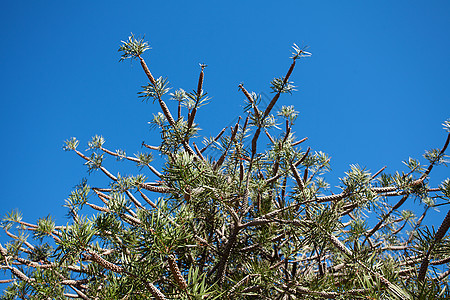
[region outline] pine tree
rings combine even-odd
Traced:
[[[94,136],[88,144],[88,153],[78,150],[79,140],[72,138],[66,141],[64,149],[76,153],[86,164],[89,172],[100,170],[111,183],[106,187],[91,187],[85,179],[71,193],[65,203],[72,221],[67,225],[57,227],[50,217],[42,218],[35,224],[24,222],[19,212],[10,212],[1,223],[10,242],[0,245],[0,264],[6,275],[0,282],[9,284],[1,299],[446,299],[450,296],[448,282],[450,255],[450,241],[447,232],[450,225],[450,210],[443,219],[438,231],[426,225],[427,212],[450,201],[450,179],[446,179],[437,187],[428,186],[432,167],[446,164],[445,152],[450,140],[450,119],[443,124],[448,134],[442,148],[425,151],[426,165],[412,158],[405,162],[409,171],[386,175],[384,168],[373,174],[354,164],[341,181],[341,192],[333,194],[323,176],[330,171],[330,158],[322,152],[302,147],[307,138],[299,139],[292,132],[298,114],[292,106],[282,106],[279,112],[273,112],[280,95],[295,91],[290,77],[297,63],[312,54],[294,44],[290,66],[285,76],[272,80],[273,99],[263,108],[260,96],[250,92],[241,83],[238,88],[246,100],[244,115],[232,128],[225,128],[214,137],[204,139],[202,148],[198,147],[199,127],[194,118],[209,99],[203,87],[206,66],[202,64],[197,87],[192,93],[180,89],[169,94],[169,81],[162,77],[154,78],[142,55],[149,47],[147,42],[132,35],[120,45],[121,60],[138,60],[149,82],[138,95],[144,100],[154,100],[162,110],[150,122],[161,131],[161,142],[158,146],[144,143],[145,152],[128,157],[124,151],[106,149],[104,137]],[[105,155],[134,163],[147,175],[123,176],[112,174],[103,161]],[[401,209],[403,204],[413,200],[424,212],[418,217],[411,211]],[[161,170],[152,166],[155,153],[165,160]],[[178,104],[177,115],[172,115],[166,100],[175,100]],[[87,216],[80,213],[85,206],[94,209],[98,214]],[[206,155],[213,147],[219,155]],[[264,134],[270,144],[261,145]],[[31,231],[33,239],[26,238]]]

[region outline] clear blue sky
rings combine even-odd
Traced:
[[[450,1],[145,1],[3,1],[0,12],[0,93],[1,183],[0,215],[19,207],[28,221],[51,213],[59,223],[67,222],[63,205],[73,186],[86,176],[92,184],[102,181],[103,174],[88,176],[82,160],[73,153],[62,151],[63,141],[75,135],[81,142],[80,149],[84,150],[91,136],[99,134],[106,138],[106,146],[112,149],[122,148],[131,154],[141,150],[141,141],[158,145],[158,134],[149,130],[147,123],[159,107],[141,102],[136,94],[147,81],[138,63],[119,63],[118,45],[132,32],[147,37],[152,48],[144,56],[155,76],[167,76],[172,87],[191,90],[196,87],[200,63],[207,63],[204,88],[212,98],[211,104],[198,112],[198,120],[206,136],[214,135],[234,120],[236,115],[242,115],[243,96],[236,87],[243,81],[248,90],[270,94],[269,83],[274,77],[283,76],[288,69],[291,44],[308,45],[313,57],[300,61],[292,77],[299,90],[291,96],[282,96],[278,106],[294,104],[300,115],[295,130],[298,137],[309,137],[307,145],[332,155],[332,174],[327,177],[335,186],[351,164],[361,164],[374,172],[387,164],[389,173],[403,167],[401,161],[409,157],[420,158],[425,149],[441,147],[446,137],[440,124],[450,116]],[[133,168],[123,168],[107,159],[113,173],[139,173]],[[433,173],[437,181],[449,176],[448,169],[440,168]]]

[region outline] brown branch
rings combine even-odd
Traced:
[[[354,289],[342,292],[334,292],[316,291],[300,286],[294,286],[294,291],[298,293],[303,294],[314,296],[318,296],[322,298],[329,299],[334,299],[342,296],[343,295],[363,295],[367,293],[367,289]]]
[[[424,281],[425,277],[428,267],[429,263],[429,259],[431,252],[434,248],[435,245],[440,242],[440,240],[444,237],[450,226],[450,209],[440,226],[438,230],[435,234],[433,243],[430,246],[425,256],[422,261],[421,265],[418,272],[418,281]],[[450,133],[449,136],[450,138]]]
[[[226,269],[231,252],[237,240],[237,236],[239,232],[239,227],[235,224],[232,229],[229,237],[221,256],[219,261],[216,266],[217,271],[215,279],[215,281],[221,284],[223,280],[225,275]]]
[[[158,150],[159,152],[160,148],[161,147],[153,146],[149,145],[144,143],[145,142],[142,142],[142,146],[143,146],[149,149],[154,150]]]
[[[239,119],[234,128],[232,131],[231,135],[230,140],[225,150],[222,154],[218,161],[216,163],[213,168],[216,170],[218,168],[222,165],[230,148],[231,148],[232,144],[234,141],[238,130],[240,118]]]
[[[158,300],[165,300],[167,299],[163,293],[156,287],[151,283],[145,281],[145,284],[150,291],[153,296],[154,297]]]
[[[105,168],[103,166],[99,166],[100,170],[111,179],[114,181],[117,181],[117,178],[113,175]],[[74,151],[81,157],[87,161],[91,161],[91,159],[79,151],[75,149]]]
[[[28,226],[31,227],[26,230],[35,229],[39,226],[33,224],[25,223],[27,222],[18,221],[18,223],[22,225]],[[23,241],[24,244],[32,251],[36,250],[35,249],[35,247],[27,241]],[[5,233],[9,236],[17,240],[18,238],[18,237],[12,234],[7,230],[5,228]],[[55,231],[53,231],[54,234],[58,233]]]
[[[380,173],[384,171],[387,166],[382,167],[379,171],[377,171],[371,178],[371,180],[375,179]]]
[[[256,153],[257,141],[259,137],[264,120],[270,113],[272,109],[278,100],[282,91],[282,90],[288,81],[289,78],[294,68],[296,61],[294,58],[293,61],[283,81],[282,86],[275,96],[274,96],[264,112],[263,116],[261,118],[260,123],[252,139],[252,158],[254,157]]]
[[[7,267],[11,272],[13,274],[21,280],[26,282],[29,283],[35,281],[35,279],[34,278],[30,278],[23,273],[18,269],[14,267],[8,266]]]
[[[281,93],[282,88],[285,86],[295,66],[296,62],[296,60],[294,59],[283,81],[282,87],[273,98],[269,104],[264,112],[262,119],[263,120],[269,115],[272,109],[276,103]]]
[[[206,160],[203,156],[201,152],[195,143],[194,141],[193,144],[195,150],[197,154],[201,159],[201,160],[206,162]]]
[[[98,211],[107,212],[111,211],[106,207],[101,207],[94,204],[88,203],[85,204],[92,208]]]
[[[199,103],[201,95],[202,95],[203,80],[204,78],[204,65],[201,66],[201,71],[199,77],[198,85],[197,90],[197,97],[196,102],[193,108],[191,113],[189,115],[187,125],[187,130],[189,130],[192,126],[196,115],[198,103]]]
[[[376,232],[391,214],[395,211],[402,205],[403,205],[408,198],[409,196],[409,194],[407,194],[403,196],[389,212],[390,213],[385,214],[382,218],[369,232],[366,236],[362,244],[363,244]]]
[[[266,135],[269,139],[273,145],[275,145],[275,141],[272,137],[267,130],[264,130],[264,131]]]
[[[133,157],[120,155],[120,154],[113,152],[105,148],[101,147],[99,149],[112,156],[126,159],[134,162],[139,163],[141,162],[140,159]],[[163,176],[155,169],[155,168],[148,164],[147,165],[152,172],[159,177]],[[155,150],[159,150],[159,147],[150,146],[145,144],[146,143],[142,143],[142,145],[150,149]]]
[[[20,262],[20,264],[35,268],[38,267],[42,269],[47,269],[55,267],[56,266],[52,263],[48,264],[42,264],[26,259],[19,257],[16,258],[16,259],[19,264]]]
[[[298,141],[293,143],[292,146],[294,147],[306,141],[307,139],[308,141],[308,137],[306,137]]]
[[[298,172],[296,168],[292,163],[290,166],[290,167],[296,181],[298,186],[302,192],[305,187],[304,183]]]
[[[126,190],[125,192],[129,198],[137,208],[144,209],[143,205],[135,198],[129,190]]]
[[[178,284],[181,290],[185,290],[187,288],[187,284],[185,280],[182,275],[173,255],[169,255],[168,258],[168,260],[169,268],[175,280]]]
[[[450,269],[446,271],[439,275],[436,279],[439,281],[441,281],[446,278],[446,277],[450,275]]]
[[[170,125],[175,128],[175,122],[165,102],[163,101],[158,92],[158,101],[163,112]],[[140,62],[143,69],[154,88],[156,88],[156,82],[152,75],[143,58],[139,56]]]
[[[90,298],[82,292],[72,285],[69,285],[76,293],[78,296],[85,300],[90,300]]]
[[[425,178],[429,175],[435,164],[437,160],[436,160],[431,163],[423,175],[412,184],[414,185],[418,185],[422,183]],[[450,142],[450,133],[449,133],[443,147],[442,147],[438,156],[439,157],[444,154]]]
[[[142,188],[149,191],[161,193],[170,193],[171,191],[171,189],[167,187],[165,187],[153,186],[147,183],[141,183],[140,186]]]
[[[220,132],[213,140],[213,142],[217,142],[217,141],[222,135],[225,131],[227,127],[223,128]],[[203,147],[200,151],[202,154],[212,143],[212,142],[208,144]]]
[[[112,156],[117,157],[123,158],[134,162],[140,162],[140,160],[136,158],[127,156],[121,155],[115,152],[113,152],[105,148],[101,147],[99,149],[108,154]]]
[[[438,265],[445,264],[450,262],[450,257],[446,257],[446,258],[438,260],[436,260],[432,262],[431,261],[431,265]]]
[[[419,218],[410,234],[409,235],[408,239],[406,243],[409,244],[411,243],[415,236],[417,232],[417,229],[421,224],[423,220],[426,215],[428,210],[430,207],[431,206],[427,206],[422,214]]]
[[[310,147],[309,146],[307,150],[301,158],[300,160],[295,163],[294,164],[295,167],[299,166],[307,157],[310,151]]]
[[[89,260],[93,261],[97,263],[106,269],[110,270],[117,273],[122,273],[124,272],[124,268],[108,261],[103,258],[98,254],[94,251],[88,250],[88,253],[83,253],[83,257],[84,257]]]
[[[253,108],[256,117],[259,117],[260,113],[253,99],[250,94],[244,87],[242,83],[240,84],[239,85],[239,89],[241,89],[244,94]]]
[[[153,202],[143,193],[142,192],[140,189],[139,191],[143,199],[154,208],[157,208],[157,205]]]

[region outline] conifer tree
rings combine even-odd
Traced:
[[[150,122],[162,132],[159,145],[142,144],[144,152],[129,157],[124,151],[108,149],[103,136],[95,136],[88,143],[88,152],[78,150],[79,140],[72,138],[66,141],[64,149],[78,155],[90,171],[102,172],[111,183],[105,186],[91,186],[83,179],[65,202],[71,219],[67,225],[57,226],[50,217],[40,218],[36,225],[24,221],[18,211],[7,214],[1,224],[10,242],[0,244],[0,265],[3,271],[2,283],[9,283],[0,299],[291,299],[450,299],[448,282],[450,255],[450,240],[447,232],[450,226],[450,179],[443,179],[439,186],[429,186],[429,178],[434,167],[447,163],[445,152],[450,140],[450,119],[443,124],[447,133],[442,148],[425,151],[424,162],[411,158],[404,162],[408,170],[387,175],[383,168],[374,174],[354,164],[341,180],[339,193],[332,193],[324,177],[330,170],[330,158],[323,152],[304,146],[307,138],[297,138],[293,131],[298,112],[292,106],[282,106],[278,112],[273,110],[282,94],[294,92],[294,86],[290,78],[297,63],[312,54],[294,44],[289,69],[284,76],[272,80],[273,97],[265,108],[260,97],[240,83],[238,96],[245,98],[246,105],[236,124],[219,132],[215,137],[204,138],[202,147],[196,116],[207,108],[208,97],[203,85],[206,64],[201,66],[198,84],[191,93],[180,89],[170,92],[169,81],[163,77],[154,77],[142,55],[150,48],[146,41],[132,35],[120,45],[121,60],[138,60],[149,82],[138,94],[144,100],[150,100],[161,109]],[[115,175],[104,161],[107,156],[138,165],[140,172],[132,176]],[[437,230],[428,225],[427,212],[442,205],[441,225]],[[402,209],[407,200],[418,205],[415,212]],[[152,166],[154,155],[164,160],[161,170]],[[171,113],[167,100],[174,100],[178,106],[176,115]],[[97,211],[94,215],[82,214],[83,208]]]

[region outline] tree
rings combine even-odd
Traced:
[[[108,187],[90,187],[84,179],[65,201],[72,223],[57,227],[50,217],[42,218],[35,224],[24,222],[19,212],[11,212],[3,219],[2,226],[11,242],[0,246],[1,267],[10,278],[1,281],[10,283],[1,299],[281,299],[442,299],[450,297],[448,282],[450,255],[450,238],[446,235],[450,224],[450,210],[446,215],[437,231],[424,224],[427,212],[434,207],[448,204],[450,199],[450,179],[446,179],[437,187],[428,186],[429,176],[434,166],[445,165],[445,152],[450,140],[450,119],[444,122],[444,129],[449,132],[443,147],[425,152],[426,165],[412,158],[405,162],[409,171],[386,175],[384,168],[373,174],[354,164],[341,181],[341,192],[332,194],[323,175],[329,171],[330,159],[325,153],[300,147],[306,138],[298,140],[292,131],[297,115],[293,106],[284,106],[274,116],[273,109],[281,94],[294,92],[293,83],[289,79],[297,61],[312,54],[294,44],[291,65],[284,77],[276,78],[270,83],[274,95],[267,107],[261,107],[259,95],[248,92],[242,83],[238,87],[246,99],[245,116],[229,129],[225,128],[213,138],[205,138],[201,150],[197,144],[199,125],[195,123],[196,112],[207,103],[208,97],[203,88],[204,68],[202,64],[197,88],[190,93],[180,89],[169,94],[169,82],[162,77],[155,79],[141,55],[150,48],[147,42],[132,35],[120,45],[121,60],[138,60],[150,82],[138,94],[142,99],[157,102],[162,110],[150,122],[162,132],[160,146],[142,144],[146,151],[133,157],[120,150],[114,151],[106,149],[104,137],[94,136],[88,144],[88,155],[78,150],[79,141],[74,138],[67,140],[64,149],[74,152],[84,160],[89,172],[100,170],[111,181]],[[152,181],[142,174],[126,177],[112,174],[103,163],[104,156],[111,156],[149,170]],[[401,210],[402,204],[413,198],[424,210],[418,219],[412,211]],[[151,165],[153,157],[151,152],[158,153],[165,159],[163,168],[159,171]],[[178,112],[174,118],[166,103],[167,98],[178,102]],[[90,207],[99,213],[88,218],[80,213],[83,207]],[[220,155],[204,155],[207,148],[216,148]],[[269,144],[261,147],[262,135],[267,137]],[[28,232],[32,233],[32,242],[28,237]]]

